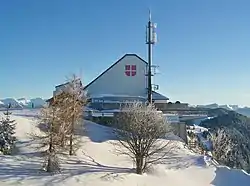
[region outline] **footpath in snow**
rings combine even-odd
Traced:
[[[133,165],[127,157],[123,156],[117,156],[114,152],[113,146],[110,142],[116,139],[111,134],[110,128],[86,121],[85,125],[87,132],[82,137],[83,144],[81,149],[78,151],[77,156],[67,158],[62,161],[62,174],[53,175],[40,171],[42,160],[40,153],[35,151],[32,147],[35,144],[28,138],[28,133],[36,131],[39,132],[39,130],[34,124],[37,112],[24,110],[14,111],[12,119],[17,121],[16,135],[18,139],[17,145],[18,149],[17,154],[12,156],[6,156],[0,155],[0,186],[18,185],[29,186],[61,186],[65,185],[76,186],[122,186],[153,186],[157,185],[162,186],[166,185],[175,186],[206,186],[210,185],[219,186],[236,186],[234,185],[246,186],[250,186],[250,176],[239,170],[233,170],[226,167],[212,165],[208,166],[204,162],[208,160],[202,156],[193,153],[184,147],[181,141],[175,141],[177,148],[171,152],[170,156],[164,159],[161,164],[153,167],[149,172],[142,175],[133,174]]]

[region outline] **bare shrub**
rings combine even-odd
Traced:
[[[143,103],[137,102],[131,103],[133,104],[128,104],[123,108],[121,113],[117,115],[115,124],[116,128],[114,131],[118,141],[114,143],[116,150],[120,153],[129,156],[134,162],[136,166],[136,174],[142,174],[151,165],[158,162],[168,155],[169,151],[173,146],[170,145],[172,141],[164,139],[172,130],[170,126],[166,121],[161,113],[151,104],[147,105]]]

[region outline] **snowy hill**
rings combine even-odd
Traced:
[[[195,107],[202,108],[206,108],[211,109],[222,108],[228,110],[232,110],[244,115],[250,117],[250,108],[248,107],[241,107],[237,105],[219,105],[215,103],[214,104],[202,105],[198,105]]]
[[[249,107],[245,107],[243,108],[239,108],[235,111],[243,115],[250,117],[250,108]]]
[[[236,109],[241,108],[237,105],[231,105],[227,104],[223,105],[219,105],[216,103],[212,103],[214,104],[202,105],[198,105],[195,107],[204,108],[214,109],[217,108],[223,108],[229,110],[238,110]]]
[[[200,126],[207,128],[209,128],[209,132],[215,136],[218,136],[213,138],[214,157],[219,161],[225,165],[236,168],[240,168],[250,172],[250,165],[249,161],[250,157],[250,145],[249,147],[250,139],[250,118],[249,118],[234,111],[228,111],[226,114],[215,117],[209,120],[205,120],[201,122]]]
[[[30,102],[30,100],[28,100],[25,98],[20,98],[16,100],[23,106],[28,106]]]
[[[0,107],[7,107],[10,103],[12,108],[31,108],[33,104],[35,108],[39,108],[43,106],[46,102],[46,100],[41,98],[28,99],[24,98],[14,99],[16,98],[7,98],[3,99],[0,99]]]
[[[47,173],[38,171],[42,162],[42,159],[32,146],[35,144],[28,138],[28,133],[34,131],[39,132],[39,129],[34,125],[36,112],[28,110],[13,111],[13,119],[17,121],[16,135],[18,139],[17,146],[19,149],[16,155],[12,156],[0,156],[0,186],[16,185],[35,186],[49,186],[56,185],[61,186],[65,185],[78,186],[145,186],[165,185],[178,186],[236,186],[240,184],[242,186],[249,186],[250,180],[250,175],[240,170],[235,170],[213,164],[209,165],[205,163],[205,158],[199,154],[195,154],[185,147],[183,143],[179,141],[173,141],[176,147],[162,163],[154,166],[146,173],[142,175],[133,174],[133,165],[129,159],[125,156],[115,154],[113,145],[109,143],[115,140],[111,128],[105,127],[85,120],[86,131],[82,136],[82,148],[77,152],[77,156],[73,156],[63,160],[62,167],[62,174],[48,175]]]
[[[11,98],[6,98],[4,99],[0,99],[1,102],[4,103],[5,108],[6,107],[7,107],[10,103],[12,107],[15,108],[23,108],[22,104],[20,103],[19,102],[17,99]]]

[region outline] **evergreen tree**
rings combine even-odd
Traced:
[[[6,111],[5,113],[4,111],[5,118],[3,118],[0,122],[0,152],[2,152],[4,154],[11,154],[15,144],[16,138],[14,135],[15,133],[15,120],[11,120],[10,118],[11,112],[9,111],[10,105],[9,105]]]

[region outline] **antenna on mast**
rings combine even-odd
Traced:
[[[149,21],[151,21],[151,10],[149,8]]]
[[[148,103],[152,103],[152,76],[153,76],[151,71],[152,65],[152,52],[153,46],[156,42],[157,41],[156,30],[157,25],[151,21],[151,12],[149,8],[149,19],[148,23],[146,27],[146,43],[148,46],[148,69],[147,73],[148,81],[148,87],[147,85],[148,91]]]

